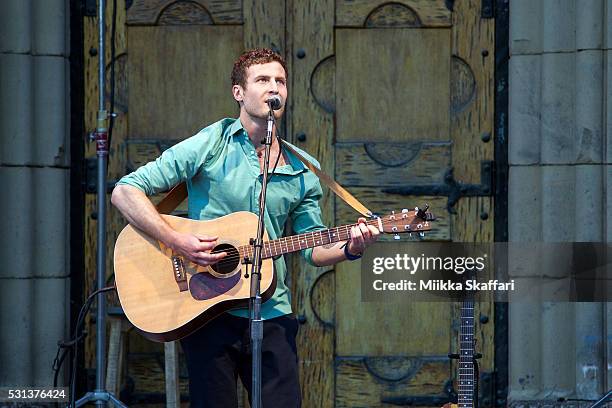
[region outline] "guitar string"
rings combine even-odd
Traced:
[[[287,249],[290,243],[294,249],[295,247],[294,243],[307,242],[310,239],[315,240],[314,234],[319,234],[323,238],[326,232],[328,233],[335,229],[341,237],[345,234],[349,234],[346,239],[350,238],[350,234],[348,233],[348,227],[352,227],[359,224],[349,224],[349,225],[337,227],[329,229],[310,232],[289,237],[286,237],[264,242],[264,249],[270,249],[274,250],[277,245],[282,249],[283,243]],[[245,249],[250,252],[251,245],[244,245],[237,249]],[[377,221],[370,221],[366,224],[374,226],[378,225]],[[224,252],[224,250],[210,252],[213,254]],[[346,238],[339,238],[336,242],[344,241]],[[312,237],[306,237],[305,234],[312,234]],[[347,231],[341,231],[340,228],[346,229]],[[303,247],[297,250],[305,249]],[[284,242],[280,241],[284,240]]]
[[[283,244],[287,249],[290,243],[295,250],[295,243],[305,242],[304,241],[308,242],[308,239],[315,239],[314,234],[319,233],[323,239],[325,231],[330,231],[333,229],[326,230],[314,231],[312,232],[313,236],[309,238],[305,237],[301,234],[297,236],[287,237],[265,242],[264,245],[264,251],[271,252],[276,250],[276,246],[278,245],[282,251]],[[246,252],[250,254],[252,246],[251,245],[238,247],[239,257],[241,257],[240,252],[244,253]],[[340,237],[349,232],[347,231],[343,232],[338,229],[342,228],[346,229],[359,224],[350,224],[350,225],[332,228],[338,230]],[[230,255],[217,262],[220,263],[224,260],[228,261],[236,259],[236,255]],[[365,222],[369,225],[375,226],[379,225],[377,220]],[[218,250],[210,252],[211,254],[215,254],[229,251],[225,250]],[[335,242],[340,242],[350,238],[348,234],[345,238],[340,238]],[[389,222],[383,221],[383,225],[395,224],[393,221]],[[299,248],[291,253],[305,248]],[[420,232],[418,231],[409,231],[412,232]],[[281,242],[284,238],[285,242]]]
[[[287,237],[265,242],[262,250],[270,252],[270,249],[274,249],[274,246],[279,245],[282,251],[283,242],[279,242],[284,239],[284,243],[287,248],[290,243],[294,249],[295,247],[295,242],[299,243],[302,238],[307,242],[308,238],[303,235],[308,234],[312,234],[319,233],[323,237],[324,232],[336,229],[340,236],[343,233],[338,229],[343,228],[348,230],[348,227],[356,226],[359,224],[350,224],[325,230],[313,231],[312,233],[308,233]],[[238,259],[241,259],[245,253],[252,253],[252,246],[248,245],[237,247],[238,251],[238,255],[229,255],[216,262],[214,265],[233,263]],[[366,221],[366,225],[378,226],[380,221],[376,220]],[[397,221],[387,221],[383,219],[381,224],[384,226],[392,225],[397,223]],[[210,254],[216,254],[224,252],[228,252],[228,250],[218,250],[216,251],[211,251]],[[340,242],[345,240],[344,238],[340,238],[335,242]],[[403,232],[424,232],[426,231],[400,231]],[[288,251],[293,252],[306,248],[301,248],[294,251]],[[236,252],[236,248],[234,247],[232,252]],[[346,239],[351,238],[348,235]],[[314,240],[314,236],[310,239]]]

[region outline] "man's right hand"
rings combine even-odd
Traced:
[[[216,245],[217,237],[198,234],[189,234],[177,232],[173,237],[172,241],[167,244],[173,251],[187,260],[201,266],[206,266],[217,263],[221,259],[227,255],[227,252],[211,253],[211,251]]]

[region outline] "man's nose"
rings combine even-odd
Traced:
[[[274,93],[278,93],[278,85],[277,81],[273,80],[272,80],[268,83],[270,83],[270,91]]]

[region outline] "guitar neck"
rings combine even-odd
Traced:
[[[463,301],[461,309],[460,340],[459,348],[460,354],[459,360],[458,397],[458,408],[473,408],[475,399],[475,384],[474,347],[474,301],[472,296],[470,298]]]
[[[349,240],[351,227],[358,224],[349,224],[343,226],[322,230],[305,233],[264,242],[262,253],[264,259],[275,257],[288,253],[299,251],[305,249]],[[252,258],[253,252],[253,247],[249,245],[238,247],[241,257],[247,256]],[[379,228],[379,223],[378,219],[366,221],[366,225],[371,225]]]

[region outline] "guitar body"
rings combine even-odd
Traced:
[[[248,306],[250,295],[250,278],[245,278],[245,266],[241,263],[246,255],[251,260],[253,250],[250,240],[256,235],[258,219],[255,214],[248,212],[237,212],[213,220],[199,221],[167,215],[161,215],[173,229],[179,232],[219,237],[213,252],[227,252],[227,256],[207,268],[184,262],[161,243],[130,225],[126,226],[117,238],[114,254],[115,281],[118,295],[125,314],[131,323],[146,337],[155,341],[174,341],[191,333],[219,314],[231,309]],[[349,240],[351,227],[356,224],[314,231],[268,241],[268,237],[264,230],[260,290],[262,301],[269,300],[276,288],[276,278],[272,259],[283,254]],[[421,236],[432,228],[429,221],[436,220],[425,205],[425,209],[403,210],[399,213],[370,219],[365,224],[378,228],[379,232],[397,235],[401,233],[417,233]]]
[[[130,225],[126,226],[117,238],[114,254],[115,281],[122,308],[130,322],[148,338],[155,341],[173,341],[188,335],[216,316],[230,309],[248,306],[250,294],[250,278],[245,278],[245,267],[238,252],[231,249],[249,245],[249,240],[256,235],[258,218],[255,214],[248,212],[237,212],[214,220],[199,221],[167,215],[161,215],[171,227],[179,232],[214,236],[218,236],[217,248],[230,251],[225,258],[235,262],[221,271],[181,262],[172,256],[172,252],[160,243]],[[271,258],[262,261],[261,294],[263,302],[271,297],[276,287],[276,279]],[[264,231],[264,241],[268,236]]]

